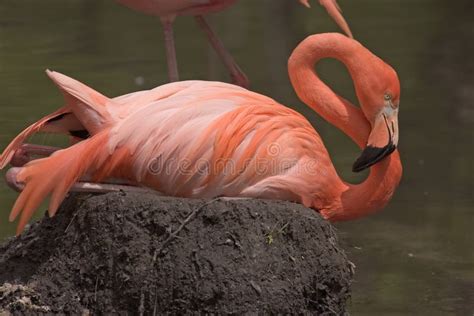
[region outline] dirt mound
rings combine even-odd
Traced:
[[[142,315],[193,312],[227,314],[241,314],[247,312],[286,313],[344,314],[352,276],[351,265],[344,253],[337,245],[336,236],[331,226],[312,210],[294,203],[260,200],[227,200],[217,199],[210,201],[162,197],[154,195],[113,193],[99,196],[78,195],[68,198],[54,218],[45,218],[31,227],[19,238],[9,240],[0,247],[0,315],[4,311],[35,314],[42,313],[90,314],[129,313]]]

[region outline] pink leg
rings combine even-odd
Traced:
[[[198,25],[206,34],[210,43],[229,71],[232,79],[232,82],[236,84],[245,88],[249,88],[249,81],[247,77],[240,68],[237,64],[234,59],[231,55],[225,48],[221,40],[217,36],[203,16],[196,16],[195,18]]]
[[[21,167],[33,159],[31,156],[40,156],[45,157],[49,156],[56,151],[62,149],[56,147],[36,145],[30,144],[23,144],[19,149],[15,151],[10,164],[15,167]]]
[[[127,184],[96,183],[88,182],[83,182],[81,181],[74,184],[70,191],[71,192],[101,193],[117,192],[122,191],[126,192],[147,193],[154,192],[152,193],[158,194],[159,192],[148,188],[140,187]],[[7,171],[6,177],[6,181],[9,186],[17,192],[21,192],[25,187],[24,183],[18,182],[16,177],[22,168],[12,168]]]
[[[175,46],[173,30],[173,26],[172,25],[173,21],[167,18],[162,18],[161,20],[163,28],[164,34],[166,52],[167,58],[168,70],[168,74],[170,82],[174,82],[179,81],[179,77]]]

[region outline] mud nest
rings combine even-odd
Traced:
[[[348,298],[352,272],[351,264],[338,246],[335,233],[331,226],[314,211],[294,203],[260,200],[202,200],[161,197],[151,194],[112,193],[98,196],[75,195],[68,198],[54,218],[45,217],[17,238],[10,239],[0,247],[0,314],[36,314],[40,313],[93,314],[126,313],[146,315],[195,313],[240,314],[248,312],[271,313],[309,313],[323,315],[345,315],[345,303]]]

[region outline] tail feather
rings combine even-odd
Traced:
[[[38,132],[49,132],[69,134],[73,136],[79,132],[86,132],[83,134],[95,134],[99,133],[103,130],[113,121],[112,117],[108,111],[106,105],[114,102],[110,99],[89,87],[71,78],[57,72],[47,70],[47,74],[60,89],[63,92],[67,105],[44,117],[33,124],[20,133],[8,146],[0,156],[0,169],[3,169],[11,160],[16,150],[18,150],[27,138]]]
[[[47,70],[46,73],[50,78],[59,88],[63,93],[67,103],[76,117],[91,134],[96,134],[103,130],[108,124],[112,122],[112,118],[106,107],[107,104],[113,102],[113,101],[93,89],[78,81],[62,74],[54,71]]]
[[[87,173],[95,172],[103,163],[108,156],[107,150],[101,150],[107,140],[108,132],[104,132],[68,148],[54,153],[51,157],[36,160],[29,163],[21,169],[17,176],[17,181],[25,184],[25,188],[20,194],[12,209],[10,216],[10,221],[13,221],[21,213],[20,219],[17,229],[17,234],[21,233],[35,211],[43,200],[49,195],[51,196],[48,212],[50,216],[54,216],[69,190],[76,181]]]

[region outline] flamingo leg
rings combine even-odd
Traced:
[[[230,201],[239,201],[250,200],[254,198],[246,197],[231,197],[221,196],[217,198],[219,199],[219,200],[227,202]]]
[[[72,192],[95,193],[104,193],[124,191],[124,192],[141,193],[148,193],[152,192],[156,194],[160,194],[159,192],[148,188],[140,187],[129,184],[101,183],[97,183],[84,181],[80,181],[75,183],[69,191]],[[6,183],[13,189],[18,192],[21,192],[24,188],[26,184],[17,181],[17,176],[22,168],[15,167],[8,170],[6,174]]]
[[[172,20],[168,18],[162,18],[161,21],[163,28],[165,44],[167,58],[168,70],[168,76],[170,82],[174,82],[179,81],[178,65],[177,63],[176,52]]]
[[[236,84],[245,88],[249,88],[249,81],[247,77],[237,64],[232,56],[226,49],[222,42],[215,33],[210,26],[206,20],[203,16],[195,16],[196,21],[199,27],[204,31],[207,36],[210,43],[214,49],[229,71],[232,79],[232,82]]]
[[[50,146],[46,146],[29,144],[23,144],[19,149],[15,151],[10,164],[15,167],[22,167],[27,163],[32,160],[33,155],[45,157],[49,156],[56,151],[60,150],[61,148],[54,147]]]
[[[15,152],[10,164],[15,167],[10,169],[6,174],[6,181],[7,185],[16,191],[21,192],[24,188],[24,184],[17,181],[17,175],[23,166],[32,160],[32,155],[46,157],[61,149],[56,147],[38,145],[28,144],[24,144]],[[136,186],[125,181],[121,181],[121,183],[96,183],[88,181],[81,181],[74,184],[70,191],[77,192],[100,193],[116,192],[120,191],[131,192],[158,192],[153,190]]]

